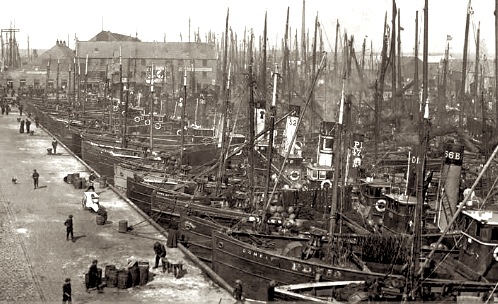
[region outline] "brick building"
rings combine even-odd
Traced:
[[[144,95],[150,91],[151,75],[155,75],[153,81],[156,94],[165,98],[176,98],[182,93],[183,79],[186,71],[189,96],[194,96],[206,92],[216,92],[218,59],[215,45],[210,43],[190,42],[141,42],[138,38],[114,33],[107,31],[102,31],[88,41],[76,41],[75,50],[70,49],[63,40],[57,40],[55,46],[39,55],[36,59],[19,69],[11,70],[0,73],[0,81],[3,86],[9,86],[16,91],[42,91],[47,87],[49,92],[56,92],[57,87],[63,96],[76,96],[86,92],[90,94],[103,94],[105,84],[107,79],[108,87],[108,95],[120,100],[121,88],[120,74],[126,92],[135,100],[137,96]]]

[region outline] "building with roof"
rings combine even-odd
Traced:
[[[47,87],[49,91],[61,91],[69,96],[74,96],[87,93],[102,93],[107,83],[107,94],[121,100],[121,85],[127,94],[146,95],[151,89],[151,79],[156,95],[177,98],[182,92],[184,76],[187,76],[187,85],[190,96],[208,91],[212,92],[217,83],[218,58],[215,45],[211,43],[191,42],[142,42],[138,38],[105,31],[102,31],[88,41],[76,41],[74,50],[70,49],[63,40],[58,40],[52,48],[40,54],[21,68],[0,73],[0,81],[17,91],[42,90]]]
[[[125,86],[134,92],[143,91],[150,87],[152,77],[153,79],[154,89],[170,96],[177,96],[183,84],[183,79],[186,73],[188,81],[189,92],[200,92],[216,84],[217,74],[217,55],[214,44],[193,42],[150,42],[128,41],[76,41],[76,61],[80,66],[84,64],[88,85],[93,90],[97,90],[99,86],[104,85],[106,79],[114,86],[120,83],[120,77]]]

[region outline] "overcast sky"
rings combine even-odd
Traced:
[[[293,40],[297,29],[299,40],[301,35],[303,0],[182,0],[178,1],[164,0],[131,1],[113,0],[87,0],[83,1],[65,0],[18,0],[2,2],[2,29],[15,28],[20,30],[16,35],[20,48],[28,48],[28,35],[31,49],[48,49],[55,45],[56,40],[64,40],[74,49],[74,36],[81,40],[88,40],[103,30],[137,37],[143,41],[164,41],[175,42],[180,41],[180,33],[184,42],[188,41],[190,20],[190,35],[193,42],[194,32],[200,31],[202,41],[208,31],[221,34],[225,28],[227,9],[230,9],[229,24],[241,40],[245,28],[253,29],[256,37],[263,35],[264,15],[268,13],[268,42],[273,45],[284,36],[287,6],[290,8],[290,24]],[[317,14],[322,30],[327,50],[334,50],[336,21],[340,23],[342,36],[345,31],[355,37],[355,47],[359,51],[364,38],[367,37],[367,52],[372,41],[374,51],[380,51],[384,17],[386,13],[389,25],[392,17],[392,0],[305,0],[306,10],[305,28],[313,35],[315,18]],[[450,42],[451,52],[462,53],[465,29],[465,22],[468,0],[429,0],[429,52],[444,52],[447,34],[453,38]],[[469,52],[475,52],[475,42],[478,22],[481,22],[481,51],[494,56],[495,29],[494,22],[494,0],[474,0],[472,4],[473,12],[470,23],[469,44]],[[401,35],[403,52],[407,55],[413,54],[415,35],[415,13],[419,11],[419,33],[422,38],[424,0],[397,0],[397,5],[400,10],[401,24],[404,29]]]

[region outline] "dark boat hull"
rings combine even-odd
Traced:
[[[248,298],[259,300],[267,300],[268,287],[272,280],[278,285],[285,285],[312,282],[319,276],[321,281],[352,281],[386,277],[385,273],[368,273],[357,269],[332,266],[313,260],[303,260],[256,247],[220,232],[214,231],[212,239],[213,256],[212,261],[212,267],[215,272],[228,282],[239,280],[243,282],[245,292]],[[273,237],[269,236],[267,241],[278,242],[282,241],[288,243],[287,248],[295,246],[304,246],[305,239],[291,238]],[[393,276],[393,278],[403,280],[402,276]]]
[[[226,204],[219,204],[209,199],[195,197],[189,193],[193,190],[189,184],[182,189],[172,189],[179,186],[166,183],[156,186],[139,181],[132,178],[127,178],[127,197],[131,200],[143,211],[158,221],[163,227],[167,228],[178,229],[180,221],[180,214],[202,215],[210,218],[223,225],[232,225],[237,222],[248,216],[248,214],[238,209],[230,209],[226,208]]]

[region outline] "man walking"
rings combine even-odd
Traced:
[[[167,271],[166,270],[166,263],[165,259],[166,255],[166,251],[165,246],[158,242],[155,242],[153,248],[154,248],[155,256],[155,266],[152,268],[154,269],[158,268],[159,264],[159,260],[161,260],[162,264],[163,272]]]
[[[68,303],[72,303],[71,294],[71,287],[70,278],[66,278],[65,281],[65,283],[63,285],[63,297],[62,302],[63,304]]]
[[[73,215],[69,215],[68,220],[67,218],[64,224],[66,227],[66,240],[69,240],[69,234],[71,237],[71,239],[74,243],[73,228],[73,219],[72,221]]]
[[[53,154],[54,154],[58,153],[56,151],[58,143],[56,139],[57,138],[53,138],[52,143],[53,150]]]
[[[19,110],[19,115],[22,116],[23,109],[23,105],[21,103],[18,108]]]
[[[34,189],[37,189],[38,187],[39,174],[35,168],[33,171],[33,172],[32,176],[34,184]]]

